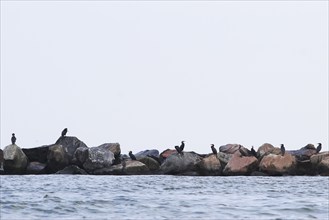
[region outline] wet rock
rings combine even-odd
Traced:
[[[252,176],[268,176],[268,174],[258,171],[254,171],[249,175]]]
[[[163,173],[168,174],[178,174],[192,171],[196,171],[196,165],[203,159],[199,155],[194,152],[185,152],[182,154],[174,153],[169,156],[163,163],[160,167],[160,169]]]
[[[283,156],[279,155],[271,154],[264,156],[259,165],[259,168],[261,172],[263,172],[267,173],[271,175],[278,175],[293,174],[295,171],[296,165],[296,161],[295,157],[288,153]]]
[[[73,159],[74,154],[77,148],[82,147],[86,147],[88,148],[86,144],[78,139],[77,137],[63,136],[65,137],[61,137],[56,141],[56,145],[62,145],[67,153],[70,164]]]
[[[98,175],[126,175],[125,171],[124,173],[124,168],[122,164],[116,164],[118,165],[113,165],[110,167],[103,168],[94,170],[93,173],[93,174]]]
[[[141,159],[136,159],[140,162],[141,162],[147,166],[150,171],[155,171],[159,170],[160,166],[160,164],[154,159],[148,156],[144,157],[139,158]]]
[[[47,163],[50,173],[54,173],[65,168],[65,167],[69,165],[69,158],[68,154],[66,150],[62,145],[53,145],[49,147],[49,148],[47,156]]]
[[[125,174],[130,175],[140,175],[147,174],[149,173],[149,169],[144,163],[134,160],[127,160],[124,165],[124,167],[123,169]]]
[[[258,166],[258,161],[256,157],[252,156],[242,156],[242,157],[236,154],[234,154],[225,167],[223,171],[224,174],[227,175],[250,175],[252,172],[257,170]]]
[[[221,175],[222,171],[221,163],[217,157],[217,155],[212,154],[207,157],[203,158],[197,165],[197,169],[200,175],[210,175],[214,176]]]
[[[315,167],[313,166],[312,165],[310,160],[306,160],[302,161],[296,160],[296,166],[294,174],[297,175],[316,175],[317,173],[317,171]]]
[[[228,154],[233,154],[240,151],[239,150],[239,149],[241,145],[237,144],[225,144],[227,145],[220,146],[219,149],[220,152]]]
[[[321,160],[321,161],[318,165],[318,171],[320,175],[325,176],[329,176],[329,157],[325,157],[325,158]]]
[[[115,159],[113,152],[108,149],[109,148],[101,147],[93,147],[88,149],[88,157],[85,162],[84,161],[83,167],[88,173],[92,173],[94,170],[103,168],[108,167],[110,167],[113,163]]]
[[[36,161],[42,163],[47,163],[47,158],[48,152],[50,145],[46,145],[44,146],[32,148],[24,148],[22,149],[26,156],[28,157],[29,161]]]
[[[9,145],[5,147],[3,151],[4,157],[4,169],[5,173],[12,174],[23,174],[25,171],[27,166],[28,160],[28,159],[24,153],[21,149],[21,148],[16,145]]]
[[[28,164],[26,170],[26,174],[46,174],[47,172],[46,166],[48,166],[44,163],[41,163],[37,161],[33,161],[29,163]]]
[[[86,175],[87,173],[86,171],[82,169],[75,165],[71,165],[69,166],[68,166],[61,170],[56,172],[56,174],[73,174]]]

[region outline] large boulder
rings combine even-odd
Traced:
[[[4,157],[4,169],[5,173],[12,174],[22,174],[25,172],[26,168],[27,167],[28,159],[24,153],[21,149],[21,148],[14,144],[15,145],[9,145],[5,147],[3,151]]]
[[[221,152],[218,152],[217,157],[219,160],[221,164],[221,167],[224,168],[232,157],[233,155],[234,154],[229,154]]]
[[[157,157],[158,159],[159,155],[159,151],[155,149],[150,149],[152,150],[147,150],[141,151],[135,154],[135,157],[138,159],[145,157]]]
[[[89,155],[89,151],[88,149],[90,148],[86,147],[82,146],[82,147],[77,148],[75,152],[72,160],[72,164],[79,166],[81,169],[83,166],[83,165],[87,159]]]
[[[232,158],[229,161],[225,167],[223,171],[223,174],[228,175],[249,175],[254,171],[256,171],[258,167],[258,161],[256,157],[252,156],[242,156],[242,157],[237,154],[233,154]]]
[[[197,169],[200,175],[204,175],[209,176],[209,175],[214,176],[221,175],[222,171],[221,163],[217,157],[217,155],[212,154],[207,157],[203,158],[197,165]]]
[[[55,144],[55,145],[50,146],[48,151],[47,158],[47,166],[50,173],[54,173],[66,167],[69,163],[70,162],[68,153],[67,152],[65,147],[64,149],[64,146]]]
[[[316,154],[311,156],[310,159],[312,166],[316,166],[324,159],[328,157],[329,157],[329,151],[324,151],[326,152],[322,152],[318,154]]]
[[[26,170],[26,174],[45,174],[47,173],[47,169],[46,166],[48,166],[44,163],[42,163],[35,161],[31,161],[33,162],[28,163]]]
[[[161,153],[159,157],[161,164],[170,156],[175,153],[176,153],[178,152],[174,149],[167,149],[165,150]]]
[[[150,171],[155,171],[159,170],[160,166],[159,162],[154,159],[154,158],[147,156],[146,157],[142,157],[137,161],[141,162],[147,166]]]
[[[4,162],[3,151],[4,150],[0,149],[0,174],[3,174],[4,172],[3,164]]]
[[[185,152],[183,153],[175,153],[170,155],[162,164],[160,168],[161,171],[165,174],[183,174],[187,172],[190,172],[197,171],[196,166],[202,159],[199,155],[194,152]]]
[[[99,148],[103,148],[103,149],[111,151],[114,155],[115,159],[115,161],[113,161],[113,164],[117,164],[121,163],[121,151],[120,144],[118,143],[107,143],[100,145]]]
[[[134,160],[128,160],[122,165],[124,166],[123,171],[125,174],[130,175],[140,175],[147,174],[149,173],[149,169],[144,163]]]
[[[233,154],[240,151],[239,150],[239,149],[241,145],[237,144],[227,144],[219,147],[219,152],[220,152],[228,154]]]
[[[76,175],[77,174],[82,175],[86,175],[87,173],[86,171],[82,169],[75,165],[70,165],[61,170],[56,172],[56,174],[72,174]]]
[[[318,171],[320,175],[325,176],[329,176],[329,157],[327,157],[322,160],[321,161],[318,165]]]
[[[26,156],[28,157],[29,161],[36,161],[42,163],[47,163],[47,157],[50,145],[46,145],[44,146],[32,148],[24,148],[22,149]]]
[[[114,153],[107,148],[105,147],[93,147],[88,149],[88,156],[83,165],[83,167],[88,173],[92,173],[94,170],[103,168],[111,166],[115,160]]]
[[[56,145],[62,145],[67,153],[70,164],[72,160],[75,152],[77,148],[82,147],[86,147],[88,148],[86,144],[78,139],[77,137],[63,136],[65,137],[61,137],[56,141]]]
[[[93,171],[93,174],[98,175],[126,175],[126,173],[124,171],[124,166],[121,164],[117,164],[115,165],[111,165],[113,166],[97,169]]]
[[[313,144],[309,144],[304,147],[298,150],[289,151],[285,151],[287,152],[294,156],[295,156],[298,161],[302,161],[309,160],[311,156],[317,153],[316,150],[316,149]]]
[[[268,143],[265,143],[259,147],[257,151],[257,158],[258,158],[262,159],[263,157],[272,153],[273,152],[278,155],[279,153],[278,154],[275,152],[273,151],[276,151],[274,146]]]
[[[274,154],[270,154],[263,157],[259,165],[259,168],[261,172],[263,172],[267,173],[271,175],[279,175],[294,174],[296,166],[296,161],[295,157],[288,153],[283,156]]]

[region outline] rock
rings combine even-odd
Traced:
[[[147,174],[149,173],[149,169],[144,163],[134,160],[127,160],[123,166],[124,166],[123,170],[125,174],[130,175],[140,175]]]
[[[26,174],[46,174],[47,172],[46,166],[48,166],[44,163],[41,163],[37,161],[33,161],[29,163],[28,164],[26,170]]]
[[[93,174],[98,175],[126,175],[125,171],[124,173],[124,168],[122,164],[116,164],[118,165],[113,165],[110,167],[103,168],[94,170],[93,173]]]
[[[267,173],[271,175],[277,175],[294,174],[296,165],[296,161],[295,157],[290,154],[285,154],[284,156],[272,154],[268,154],[270,155],[264,156],[259,165],[259,168],[261,172],[263,172]]]
[[[65,149],[62,145],[55,145],[57,144],[50,146],[48,151],[47,158],[47,164],[50,172],[53,173],[54,173],[65,168],[65,167],[69,165],[69,158],[68,154]]]
[[[56,174],[77,174],[86,175],[87,173],[86,171],[82,169],[75,165],[71,165],[69,166],[68,166],[61,170],[56,172]]]
[[[322,160],[328,157],[329,157],[329,151],[325,151],[327,152],[324,152],[317,154],[311,156],[310,159],[311,163],[313,166],[317,166]]]
[[[233,154],[237,152],[239,152],[239,147],[242,145],[236,144],[227,144],[219,147],[219,152],[220,152],[228,154]]]
[[[82,146],[84,147],[81,147],[77,148],[75,152],[72,160],[72,164],[74,164],[80,167],[81,168],[83,168],[83,165],[87,159],[89,155],[89,151],[88,149],[90,148]]]
[[[155,157],[159,158],[159,151],[155,149],[151,149],[153,150],[146,150],[136,153],[135,156],[137,159],[137,160],[141,158],[149,156],[150,157]]]
[[[197,169],[201,176],[202,175],[210,175],[214,176],[221,175],[222,171],[221,163],[217,157],[217,155],[212,154],[207,157],[203,158],[197,165]]]
[[[4,172],[4,167],[3,169],[4,160],[3,151],[4,150],[0,149],[0,174],[3,174]]]
[[[29,161],[36,161],[42,163],[47,163],[47,159],[48,151],[50,146],[48,145],[46,145],[44,146],[32,148],[24,148],[22,149],[26,156],[28,157]]]
[[[141,162],[147,166],[150,171],[155,171],[159,170],[160,166],[160,164],[154,159],[148,156],[144,157],[140,157],[142,158],[138,159],[139,162]]]
[[[312,165],[310,160],[306,160],[302,161],[296,160],[296,166],[294,174],[297,175],[316,175],[317,173],[316,168],[313,166]]]
[[[120,164],[121,162],[121,151],[120,144],[118,143],[106,143],[101,145],[100,144],[99,148],[103,148],[107,150],[109,150],[114,154],[115,160],[114,159],[113,164]]]
[[[320,163],[318,165],[318,171],[320,175],[325,176],[329,176],[329,157],[325,157],[327,158],[322,159]]]
[[[170,156],[175,153],[176,153],[178,152],[174,149],[167,149],[165,150],[161,153],[159,157],[161,164]]]
[[[28,159],[24,153],[21,149],[21,148],[16,145],[9,145],[5,147],[3,151],[4,157],[4,169],[5,173],[12,174],[23,174],[25,171],[27,166],[28,160]]]
[[[257,158],[260,158],[260,160],[266,155],[270,154],[273,150],[274,152],[274,146],[268,143],[265,143],[259,147],[257,151]],[[280,151],[281,153],[281,150]]]
[[[268,176],[268,174],[258,171],[254,171],[249,175],[252,176]]]
[[[70,164],[73,159],[74,154],[77,148],[82,147],[86,147],[88,148],[86,144],[81,141],[76,137],[64,136],[65,137],[61,137],[56,141],[56,145],[62,145],[67,153]]]
[[[223,171],[224,174],[227,175],[250,175],[252,172],[257,170],[258,166],[258,161],[256,157],[252,156],[242,156],[242,157],[236,154],[234,154],[225,167]]]
[[[231,158],[232,158],[233,154],[229,154],[221,152],[218,152],[217,157],[219,160],[221,164],[221,165],[223,169]]]
[[[289,153],[294,156],[295,156],[298,161],[302,161],[309,160],[312,155],[316,154],[316,149],[313,144],[309,144],[304,147],[298,150],[290,151],[286,151]]]
[[[110,167],[113,163],[115,159],[113,152],[108,149],[109,148],[101,147],[93,147],[88,149],[88,156],[86,160],[83,165],[83,167],[88,173],[92,173],[94,170],[103,168],[108,167]]]
[[[163,173],[168,174],[181,174],[185,172],[196,171],[196,165],[203,159],[199,155],[193,152],[185,152],[182,154],[178,154],[177,152],[175,153],[170,155],[163,163],[160,167],[160,169]]]

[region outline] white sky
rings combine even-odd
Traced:
[[[298,149],[308,144],[322,142],[324,150],[328,149],[328,1],[232,1],[191,1],[148,1],[144,2],[132,1],[70,1],[1,1],[1,149],[10,144],[11,133],[16,133],[18,145],[23,148],[35,147],[56,142],[63,128],[68,127],[70,136],[76,136],[90,147],[109,142],[119,142],[123,153],[155,148],[161,151],[179,145],[181,140],[187,141],[185,149],[208,154],[212,142],[217,147],[229,143],[239,143],[249,148],[253,145],[257,148],[266,141],[278,147],[282,142],[289,149]]]

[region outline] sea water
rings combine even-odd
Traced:
[[[104,176],[82,175],[7,175],[0,176],[1,180],[1,219],[148,219],[293,219],[329,219],[329,177],[309,176],[261,177],[254,176],[250,177],[243,176],[227,177],[218,176],[214,177],[174,176],[166,175],[152,176]]]

